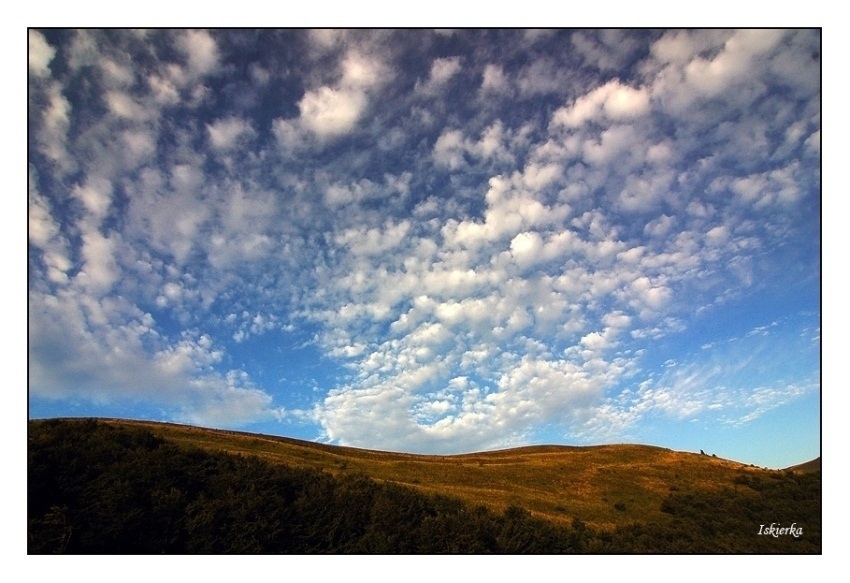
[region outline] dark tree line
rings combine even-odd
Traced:
[[[501,514],[442,496],[428,496],[401,486],[377,482],[359,474],[334,477],[316,470],[275,465],[256,459],[179,447],[141,429],[119,428],[95,421],[52,421],[30,422],[28,450],[28,552],[33,554],[50,553],[128,554],[317,553],[643,553],[647,552],[820,553],[820,475],[779,474],[776,478],[742,477],[736,488],[709,496],[677,492],[665,500],[663,509],[671,518],[662,524],[633,525],[610,532],[595,531],[576,520],[571,527],[560,527],[536,518],[523,508],[513,507]],[[799,539],[756,536],[752,526],[767,515],[792,516],[807,529]]]

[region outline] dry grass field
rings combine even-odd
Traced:
[[[576,518],[590,526],[607,529],[636,522],[663,521],[670,517],[660,511],[662,501],[672,492],[716,491],[725,487],[739,489],[733,479],[743,473],[766,473],[771,471],[715,457],[642,445],[612,445],[585,447],[541,446],[450,456],[416,455],[375,451],[320,444],[279,437],[200,428],[173,424],[120,420],[105,420],[111,424],[130,427],[143,427],[170,441],[211,451],[258,457],[273,463],[320,469],[334,475],[360,473],[377,480],[409,486],[426,493],[436,493],[458,498],[468,503],[502,511],[512,504],[531,510],[533,515],[560,524],[570,524]]]

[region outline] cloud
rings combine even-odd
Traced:
[[[462,133],[458,130],[447,130],[437,140],[434,146],[434,159],[437,164],[444,166],[452,170],[460,169],[464,164],[464,138]]]
[[[687,115],[698,102],[707,102],[719,99],[743,108],[762,97],[770,84],[794,85],[803,95],[817,90],[818,82],[801,70],[796,82],[791,82],[787,76],[789,60],[800,66],[818,52],[817,45],[819,41],[804,31],[784,31],[772,29],[733,31],[679,31],[666,33],[652,45],[651,52],[659,61],[647,63],[648,70],[654,70],[653,96],[670,113],[678,116]]]
[[[570,36],[570,44],[581,54],[585,63],[604,71],[621,69],[632,57],[635,51],[639,49],[640,41],[634,36],[626,34],[623,30],[609,29],[597,31],[581,31]]]
[[[551,59],[544,57],[533,61],[518,72],[516,82],[520,95],[527,97],[544,94],[557,93],[563,91],[566,75]]]
[[[93,177],[90,181],[84,185],[78,185],[72,190],[71,195],[81,201],[86,211],[90,215],[99,223],[104,218],[108,211],[112,200],[112,184],[108,180],[98,177]]]
[[[43,35],[34,29],[28,30],[28,66],[31,74],[41,77],[49,76],[50,72],[49,65],[55,55],[55,50],[48,44]]]
[[[62,171],[68,173],[76,168],[77,164],[68,150],[68,133],[70,126],[71,105],[63,95],[61,86],[57,83],[50,83],[45,90],[46,106],[41,109],[41,125],[35,131],[35,137],[41,152]]]
[[[177,37],[177,45],[186,56],[189,75],[194,78],[214,73],[219,66],[219,52],[217,44],[209,32],[201,30],[189,30]]]
[[[50,202],[36,189],[37,179],[32,168],[30,168],[28,200],[28,242],[41,252],[41,262],[46,269],[45,275],[48,281],[54,283],[64,283],[68,281],[68,272],[73,265],[69,256],[69,244],[66,238],[61,233],[60,225],[54,218]]]
[[[502,67],[496,64],[487,64],[484,68],[480,90],[482,94],[502,94],[507,93],[510,89],[510,83]]]
[[[82,251],[83,264],[76,278],[79,283],[93,293],[99,295],[108,292],[119,277],[119,270],[114,258],[116,242],[113,238],[103,236],[97,230],[83,234]]]
[[[378,59],[360,53],[355,49],[351,49],[344,57],[339,66],[341,74],[337,83],[333,85],[325,85],[306,91],[298,103],[299,117],[293,120],[285,119],[275,120],[275,131],[282,144],[287,148],[297,147],[301,135],[305,133],[316,137],[321,143],[346,135],[353,131],[368,108],[370,93],[387,81],[388,68]]]
[[[230,150],[237,146],[240,138],[253,135],[254,131],[249,121],[234,117],[230,117],[223,119],[217,120],[213,123],[206,126],[211,146],[214,150],[221,151],[225,151]]]
[[[614,121],[620,121],[632,119],[647,113],[650,108],[650,99],[649,92],[644,88],[633,88],[614,80],[596,89],[574,101],[570,106],[559,109],[553,116],[552,123],[556,126],[576,127],[585,123],[602,119]]]
[[[778,202],[787,204],[795,202],[799,198],[801,191],[798,181],[793,176],[797,166],[793,164],[786,167],[768,172],[751,175],[733,180],[729,188],[747,203],[757,206],[762,206]]]
[[[543,34],[407,31],[191,31],[30,33],[30,154],[29,223],[31,395],[57,403],[144,403],[169,419],[228,426],[296,420],[310,438],[353,445],[432,452],[457,452],[545,440],[569,441],[634,434],[656,419],[734,426],[809,394],[817,364],[801,358],[787,368],[775,358],[734,369],[748,351],[729,349],[712,360],[692,347],[727,345],[764,325],[749,303],[755,298],[817,298],[820,127],[819,82],[809,74],[818,36],[807,31],[554,31]],[[799,304],[771,299],[776,321]],[[785,339],[796,331],[776,326],[770,336]]]
[[[51,296],[30,292],[30,389],[34,395],[47,399],[88,398],[104,405],[124,400],[147,401],[166,407],[179,406],[173,418],[206,425],[233,426],[278,414],[271,408],[273,398],[250,384],[237,370],[222,375],[212,369],[223,357],[209,336],[186,333],[175,343],[167,342],[156,330],[157,325],[151,316],[115,297],[90,296],[83,288],[71,286]]]
[[[445,87],[449,80],[458,74],[462,69],[460,57],[437,58],[432,64],[428,79],[422,84],[417,83],[416,90],[427,95],[433,95],[440,91]]]
[[[349,90],[340,90],[321,86],[318,90],[306,93],[299,103],[299,107],[301,114],[301,120],[305,127],[321,138],[332,137],[345,134],[351,131],[362,114],[366,105],[366,97],[362,92]]]
[[[199,246],[198,236],[202,228],[211,218],[213,209],[202,200],[200,190],[203,180],[201,175],[192,165],[176,164],[164,174],[158,170],[147,169],[130,191],[132,198],[127,210],[128,228],[129,235],[134,238],[141,238],[155,250],[169,254],[179,264],[186,262],[191,252]]]
[[[740,81],[747,75],[751,75],[754,62],[760,56],[770,52],[780,41],[783,35],[783,31],[766,29],[752,29],[734,32],[724,45],[722,51],[713,58],[695,58],[686,65],[684,70],[686,83],[705,95],[715,95],[729,88],[732,84]]]

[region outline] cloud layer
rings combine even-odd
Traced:
[[[457,452],[545,440],[618,440],[641,435],[649,420],[741,425],[819,390],[820,38],[817,31],[472,31],[91,31],[29,31],[29,222],[30,396],[40,403],[145,404],[167,418],[220,426],[292,422],[331,442],[388,449]],[[766,345],[782,348],[792,359],[767,358]]]

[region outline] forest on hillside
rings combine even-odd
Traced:
[[[570,526],[556,526],[515,505],[500,514],[483,506],[472,507],[446,496],[427,495],[406,487],[376,481],[364,475],[332,476],[319,470],[276,465],[256,458],[209,452],[173,444],[144,429],[117,427],[95,421],[46,420],[28,423],[28,554],[111,554],[314,554],[318,553],[407,554],[652,553],[817,554],[821,552],[821,473],[775,472],[739,475],[732,487],[713,492],[671,492],[661,505],[666,521],[632,524],[609,531],[593,529],[576,517]],[[790,528],[794,519],[800,536],[757,534],[762,522]]]

